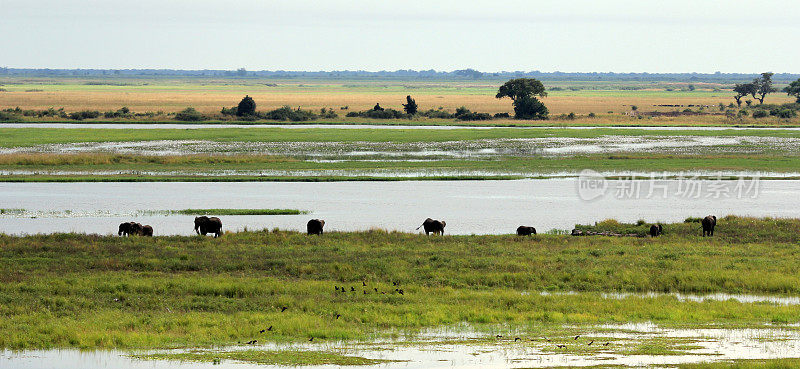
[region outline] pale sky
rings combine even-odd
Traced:
[[[472,68],[487,72],[523,70],[578,72],[777,72],[800,73],[800,1],[794,0],[664,0],[549,0],[442,1],[332,0],[327,1],[215,0],[0,0],[0,67],[27,68],[137,68],[287,70],[368,70],[425,69],[448,70]]]

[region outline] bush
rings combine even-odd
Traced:
[[[472,112],[467,108],[462,106],[457,109],[454,115],[456,119],[464,121],[471,121],[488,120],[493,119],[491,115],[487,113],[482,113]]]
[[[370,110],[359,112],[350,112],[345,116],[350,117],[360,117],[378,119],[397,119],[408,118],[412,117],[404,112],[400,111],[390,108],[380,108],[383,110]]]
[[[588,114],[588,118],[594,118],[596,117],[595,113],[591,112]]]
[[[494,114],[493,118],[510,118],[510,117],[509,113],[505,113],[506,112],[502,113],[498,113]]]
[[[106,118],[129,118],[133,117],[134,114],[131,113],[130,109],[126,107],[122,107],[116,111],[108,111],[103,114],[105,119]]]
[[[68,117],[71,119],[75,120],[92,119],[100,117],[101,113],[99,111],[83,110],[85,111],[80,111],[69,113]]]
[[[18,114],[12,112],[6,111],[0,111],[0,122],[18,122],[22,121],[22,116]]]
[[[763,118],[769,116],[769,112],[768,112],[765,110],[761,109],[757,109],[752,113],[753,118]]]
[[[320,112],[319,117],[325,119],[331,119],[338,118],[338,114],[331,108],[330,109],[322,108],[321,108]]]
[[[197,111],[192,107],[188,107],[175,115],[175,119],[181,121],[202,121],[207,119],[207,117],[201,113]]]
[[[255,115],[256,109],[256,104],[252,98],[247,95],[239,102],[236,112],[236,115],[240,117],[245,116],[250,116]]]
[[[781,109],[775,114],[774,115],[780,118],[787,119],[793,118],[797,116],[797,112],[795,110],[785,109]]]
[[[284,106],[284,107],[267,112],[259,115],[261,118],[266,119],[282,121],[306,121],[318,119],[317,115],[310,111],[298,109],[293,109],[288,106]]]
[[[419,113],[419,115],[429,118],[442,119],[453,119],[454,115],[440,108],[439,110],[430,109],[426,111]]]
[[[220,113],[224,116],[233,116],[237,115],[237,112],[238,108],[234,107],[230,108],[222,107],[221,111]]]

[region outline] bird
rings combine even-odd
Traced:
[[[551,342],[551,339],[545,337],[541,337],[548,342]]]
[[[257,343],[257,340],[250,340],[252,341],[248,341],[247,344],[252,344],[250,345]]]
[[[497,336],[496,334],[496,338],[502,338],[503,336],[498,334]]]
[[[589,345],[587,346],[591,346],[592,345],[594,341],[593,340],[587,344]]]
[[[397,286],[398,285],[397,282],[392,282],[393,284],[393,286]]]
[[[355,290],[355,288],[353,287],[351,287],[351,292],[354,292]]]
[[[518,337],[515,337],[514,343],[515,342],[522,340]]]
[[[367,293],[366,289],[365,291],[364,289],[363,294],[366,295]]]
[[[340,314],[336,314],[335,320],[336,319],[338,319],[342,316]]]
[[[376,289],[375,287],[374,290],[377,294],[378,290],[377,287]]]
[[[603,346],[607,346],[611,343],[609,342],[607,342],[603,344]]]
[[[367,286],[365,282],[362,281],[362,286],[365,287]]]
[[[576,335],[574,338],[574,340],[577,340],[580,336],[581,335]]]
[[[263,329],[258,332],[260,333],[265,333],[266,330]]]
[[[399,289],[398,291],[400,295],[404,295],[404,293],[403,289]]]
[[[558,344],[560,345],[555,345],[559,348],[565,348],[566,346],[567,345],[562,345]]]
[[[337,286],[335,286],[335,290],[338,291],[339,289],[339,287]]]
[[[273,326],[269,326],[267,329],[267,331],[272,331],[273,330]]]
[[[314,338],[314,337],[312,337],[307,341],[312,342]]]
[[[289,308],[287,307],[285,307],[285,306],[281,308],[281,312],[283,312]]]

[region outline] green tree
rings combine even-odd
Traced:
[[[741,98],[748,95],[755,95],[757,88],[754,83],[746,83],[744,84],[736,84],[733,90],[737,94],[733,97],[740,108],[742,103]]]
[[[255,114],[256,108],[256,104],[252,98],[247,95],[242,99],[238,105],[236,113],[237,116],[250,116]]]
[[[797,80],[789,84],[783,91],[787,93],[788,95],[793,96],[796,98],[798,103],[800,103],[800,79]]]
[[[520,78],[514,79],[508,81],[499,88],[496,98],[500,98],[509,97],[513,102],[515,114],[515,119],[547,119],[549,113],[545,105],[538,100],[537,97],[547,97],[546,89],[538,79]]]
[[[765,72],[761,74],[761,77],[755,79],[753,83],[755,86],[755,92],[756,93],[752,94],[753,98],[758,99],[760,104],[763,104],[766,95],[771,93],[779,91],[773,87],[772,76],[775,74],[771,72]]]
[[[418,110],[418,107],[414,99],[409,95],[406,97],[407,102],[406,104],[402,104],[404,109],[407,114],[412,115],[416,114]]]

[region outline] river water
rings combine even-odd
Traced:
[[[571,230],[575,224],[588,224],[608,218],[631,222],[641,219],[651,222],[679,222],[688,217],[739,215],[743,216],[800,217],[799,200],[800,180],[735,181],[629,180],[600,180],[588,187],[578,188],[586,179],[580,178],[466,181],[332,182],[318,183],[288,182],[204,183],[0,183],[0,208],[26,210],[0,216],[0,231],[9,234],[68,232],[108,234],[116,232],[119,223],[132,220],[153,226],[157,235],[190,235],[193,231],[193,216],[149,215],[144,211],[173,210],[201,208],[287,208],[311,211],[311,214],[272,216],[221,216],[226,231],[271,228],[303,230],[308,219],[317,218],[326,220],[326,231],[367,230],[374,227],[411,232],[428,217],[447,221],[446,234],[512,234],[520,224],[534,226],[541,232],[552,229]]]

